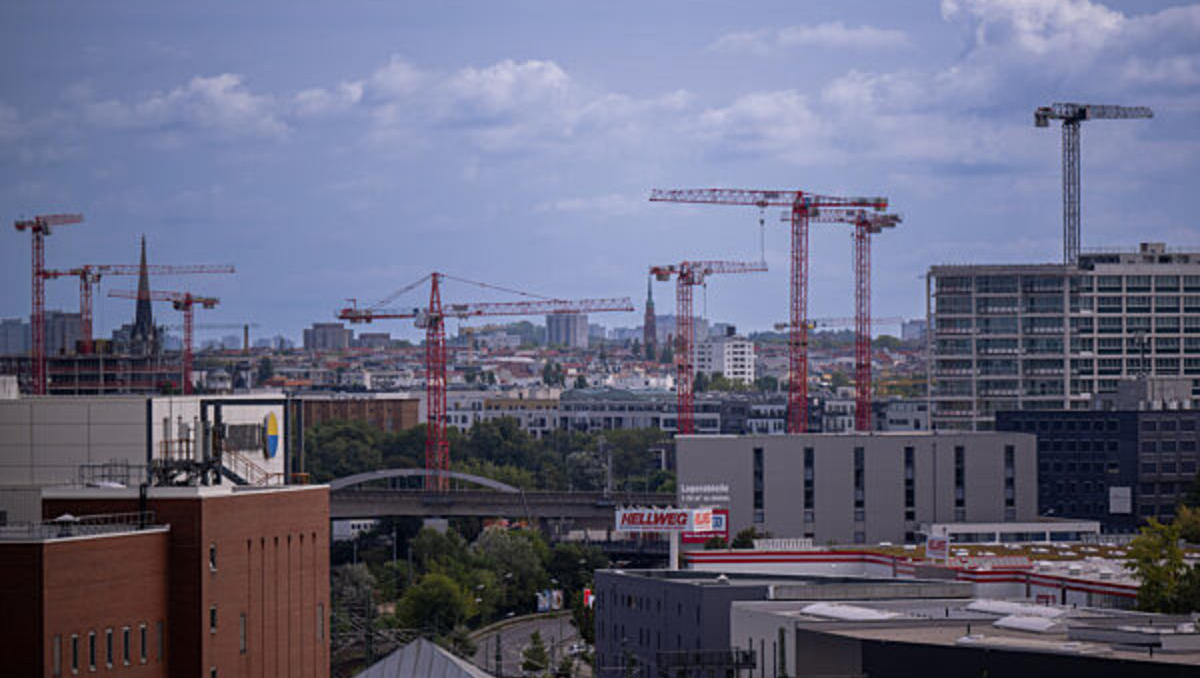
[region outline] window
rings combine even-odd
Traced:
[[[71,670],[73,674],[77,674],[79,670],[79,638],[78,634],[72,634],[70,647],[71,657]]]
[[[109,669],[113,666],[114,656],[114,646],[113,629],[108,627],[105,631],[105,642],[106,651],[105,653],[106,665]]]
[[[325,638],[325,613],[323,603],[318,603],[317,608],[317,616],[316,620],[317,632],[317,639],[323,641]]]
[[[955,446],[954,451],[954,472],[955,494],[955,509],[965,509],[965,450],[963,446]]]
[[[52,675],[57,677],[62,675],[62,642],[61,635],[54,635],[52,641],[51,657],[52,663]]]
[[[764,471],[763,456],[763,448],[753,448],[753,522],[758,523],[765,523]]]
[[[140,663],[146,664],[148,657],[148,638],[147,627],[144,623],[139,625],[140,655],[139,654]]]
[[[1010,513],[1009,509],[1013,509],[1014,519],[1015,517],[1015,447],[1012,445],[1005,445],[1004,452],[1004,473],[1006,517]]]
[[[215,666],[211,667],[210,668],[210,678],[218,678],[218,673],[217,669]]]
[[[215,542],[214,543],[210,543],[208,557],[210,571],[215,572],[217,569],[217,548]]]
[[[88,638],[88,655],[89,671],[96,671],[97,652],[96,643],[96,633],[93,631],[89,631]]]
[[[905,501],[905,521],[911,521],[915,520],[915,477],[914,460],[915,452],[913,447],[909,446],[904,448],[904,469]]]
[[[804,474],[804,494],[803,505],[806,512],[806,517],[814,508],[814,494],[815,488],[814,465],[814,450],[810,447],[806,447],[803,454]],[[809,522],[813,521],[805,519]]]
[[[210,623],[210,633],[216,633],[217,627],[217,607],[214,605],[210,607],[209,621]]]
[[[240,613],[239,618],[239,646],[241,655],[247,653],[247,622],[245,613]]]
[[[122,663],[127,666],[131,664],[132,653],[131,642],[131,631],[130,627],[126,626],[122,628]]]

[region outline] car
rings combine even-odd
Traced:
[[[567,651],[569,656],[579,656],[585,654],[588,650],[587,644],[582,642],[575,642],[570,645]]]

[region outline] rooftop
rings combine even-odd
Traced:
[[[26,523],[16,523],[0,526],[0,542],[39,542],[108,536],[138,532],[168,532],[168,526],[156,524],[154,511],[138,512],[87,515],[80,517],[69,514],[64,514],[54,519],[40,522]]]
[[[1164,615],[1104,609],[1031,604],[1027,601],[957,599],[891,600],[851,600],[832,603],[815,600],[734,602],[735,610],[766,613],[794,623],[796,627],[851,638],[943,646],[976,647],[1016,651],[1078,655],[1200,666],[1200,637],[1192,616]]]

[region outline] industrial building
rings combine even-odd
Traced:
[[[44,521],[0,527],[0,576],[8,585],[0,616],[5,632],[0,651],[11,675],[63,676],[99,672],[151,676],[329,676],[329,507],[327,486],[258,488],[222,486],[150,487],[142,497],[136,488],[47,487],[39,490]]]
[[[810,434],[775,436],[694,435],[676,437],[676,458],[679,505],[728,508],[731,533],[752,525],[777,537],[809,538],[818,543],[915,543],[923,523],[1029,521],[1037,517],[1037,476],[1036,437],[1027,433],[898,433]]]
[[[329,421],[359,421],[373,426],[386,433],[397,433],[417,426],[420,419],[420,399],[403,394],[319,393],[303,393],[293,397],[293,403],[301,408],[300,426],[304,429]]]
[[[214,440],[221,436],[219,472],[228,482],[278,486],[286,481],[292,455],[289,411],[281,395],[264,394],[237,397],[195,396],[26,397],[0,401],[0,486],[38,486],[84,482],[96,478],[136,484],[147,478],[152,462],[197,462],[214,458]]]
[[[630,675],[875,676],[954,675],[1023,676],[1075,672],[1091,676],[1174,676],[1195,674],[1200,668],[1200,636],[1190,616],[1159,615],[1052,602],[1035,603],[1021,597],[981,597],[978,583],[935,577],[894,579],[888,575],[800,574],[722,571],[718,565],[705,571],[603,570],[596,572],[596,673],[597,677]]]
[[[940,430],[993,430],[997,411],[1089,409],[1094,396],[1115,391],[1121,378],[1139,375],[1200,377],[1200,253],[1173,251],[1161,243],[1142,243],[1136,252],[1083,252],[1075,264],[947,265],[930,267],[927,277],[927,312],[929,319],[931,425]]]

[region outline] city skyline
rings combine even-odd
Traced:
[[[296,337],[313,322],[329,322],[346,297],[375,300],[434,270],[555,297],[630,296],[639,310],[602,321],[609,326],[638,326],[648,265],[687,259],[751,259],[759,255],[758,210],[649,204],[650,188],[726,186],[887,195],[906,222],[874,240],[874,306],[878,314],[924,317],[924,274],[931,264],[1055,262],[1062,258],[1059,130],[1033,128],[1033,108],[1059,100],[1151,106],[1155,120],[1090,124],[1083,133],[1083,246],[1133,248],[1144,240],[1192,250],[1200,244],[1188,201],[1200,164],[1196,86],[1200,81],[1200,5],[1166,2],[947,0],[908,6],[847,3],[800,12],[790,3],[763,3],[750,15],[741,7],[706,2],[683,10],[627,4],[586,7],[533,3],[512,7],[462,5],[301,7],[279,4],[182,8],[140,3],[111,7],[18,2],[0,9],[10,72],[0,96],[0,190],[11,220],[44,212],[83,212],[86,223],[61,229],[47,240],[47,266],[135,262],[139,235],[146,233],[151,264],[234,263],[237,276],[153,281],[161,289],[192,290],[222,298],[208,322],[257,322],[263,334]],[[765,216],[767,274],[713,281],[706,314],[753,332],[787,319],[788,240],[776,212]],[[813,225],[810,317],[853,313],[850,233]],[[29,236],[10,231],[0,254],[0,318],[29,315]],[[132,317],[133,303],[97,298],[96,335],[103,337]],[[47,283],[47,308],[77,309],[77,286],[61,281]],[[419,341],[409,322],[358,327]],[[673,313],[673,286],[656,284],[659,314]],[[488,300],[475,289],[444,291],[446,301]],[[156,322],[178,322],[170,307],[158,305]],[[416,289],[403,305],[425,303]],[[133,286],[109,279],[105,290]]]

